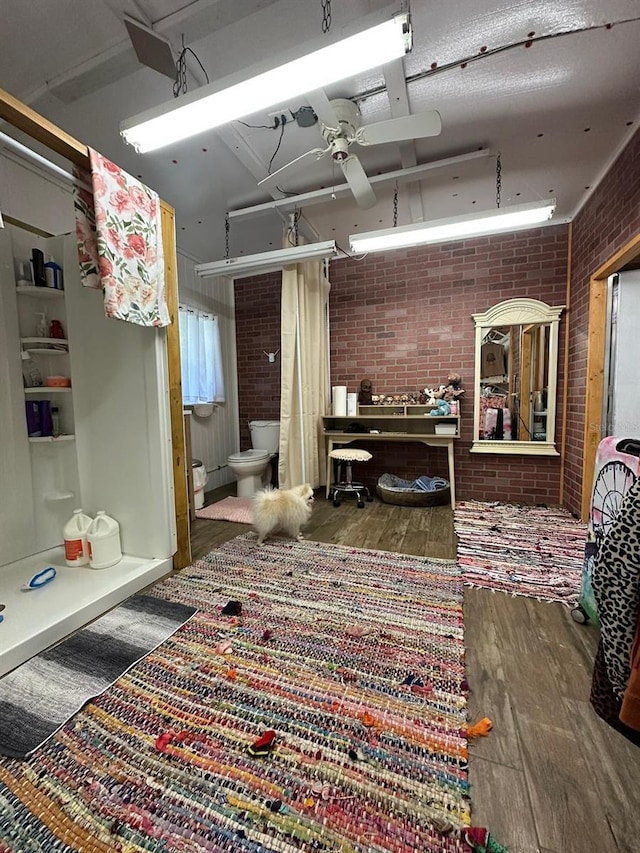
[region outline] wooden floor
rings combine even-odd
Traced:
[[[493,721],[493,732],[471,744],[470,774],[474,824],[488,827],[510,853],[637,853],[640,849],[640,750],[603,723],[593,712],[588,701],[593,660],[598,638],[597,628],[575,624],[565,606],[465,588],[464,614],[467,675],[470,686],[469,719],[473,722],[488,715]],[[337,509],[318,492],[312,519],[305,532],[308,540],[454,559],[457,547],[450,507],[422,508],[395,507],[376,500],[359,511],[353,502],[345,502]],[[196,519],[191,533],[195,560],[215,546],[251,529],[245,525]],[[208,503],[234,493],[235,484],[207,494]]]

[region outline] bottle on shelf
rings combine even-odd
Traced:
[[[59,408],[56,406],[52,406],[51,410],[52,434],[55,438],[61,434],[60,423],[60,419]]]
[[[60,321],[55,319],[51,321],[49,329],[49,337],[52,338],[64,339],[65,335],[63,327]]]
[[[34,248],[32,251],[31,261],[32,267],[32,278],[35,286],[43,287],[47,286],[44,262],[44,254],[38,249]]]
[[[30,273],[30,267],[28,263],[20,260],[17,264],[17,287],[31,287],[33,284]]]
[[[36,329],[36,333],[38,337],[48,338],[49,334],[49,328],[45,312],[36,312],[36,316],[40,318],[37,324]]]
[[[40,400],[38,402],[40,417],[41,436],[46,437],[53,435],[53,428],[51,404],[50,400]]]
[[[43,386],[43,381],[39,369],[27,351],[21,351],[23,379],[25,387],[39,387]]]
[[[56,263],[52,256],[48,256],[47,261],[44,265],[45,272],[46,286],[53,289],[62,290],[63,288],[62,268]]]
[[[34,400],[28,400],[25,402],[28,437],[38,437],[42,436],[39,401]]]

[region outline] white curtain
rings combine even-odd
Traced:
[[[279,488],[287,488],[307,482],[314,488],[324,484],[326,469],[325,445],[321,417],[326,414],[329,399],[328,340],[328,305],[330,285],[324,274],[322,261],[312,261],[283,269],[281,305],[281,400],[279,466]]]
[[[189,306],[179,305],[179,314],[183,403],[189,405],[200,403],[225,402],[225,396],[219,322],[217,317],[210,313],[200,311]]]

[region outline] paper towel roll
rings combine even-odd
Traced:
[[[357,393],[348,393],[347,396],[346,412],[347,416],[351,417],[355,417],[357,414]]]
[[[334,386],[332,390],[332,400],[333,416],[347,416],[347,386]]]

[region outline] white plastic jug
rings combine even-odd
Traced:
[[[87,539],[87,532],[92,522],[92,518],[84,513],[82,509],[74,509],[72,516],[63,529],[63,534],[65,557],[65,561],[68,566],[74,567],[87,565],[89,562],[89,553]]]
[[[112,566],[119,562],[122,556],[119,525],[116,520],[108,516],[104,510],[99,510],[96,516],[87,532],[87,538],[89,549],[90,567],[96,569],[100,569]]]

